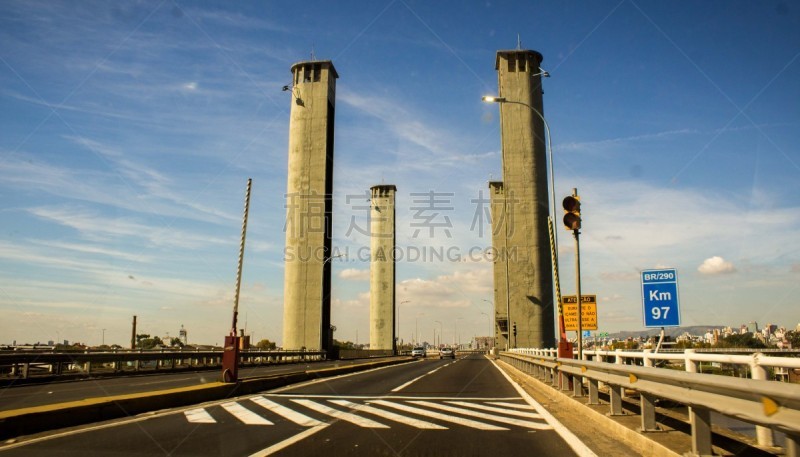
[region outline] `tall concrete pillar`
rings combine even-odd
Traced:
[[[396,187],[392,185],[378,185],[371,188],[371,253],[370,276],[370,349],[395,350],[395,258],[394,254],[395,244],[395,201]]]
[[[332,338],[330,318],[332,202],[334,142],[335,86],[338,75],[331,61],[308,61],[294,64],[291,69],[293,77],[289,140],[288,164],[284,299],[283,348],[288,349],[327,350],[332,348]]]
[[[509,324],[517,328],[516,337],[511,330],[511,347],[555,347],[554,304],[552,282],[552,269],[547,221],[549,206],[544,123],[542,119],[543,111],[540,66],[542,54],[529,50],[497,51],[496,68],[498,74],[499,96],[507,99],[500,107],[503,178],[508,226],[507,247],[517,250],[508,256]]]
[[[508,254],[506,239],[508,235],[507,231],[509,226],[506,221],[506,206],[503,182],[495,181],[489,183],[492,232],[493,260],[494,306],[494,337],[493,346],[506,351],[509,347],[508,330],[508,313],[510,303],[508,299],[507,286],[509,279],[508,263],[505,261]]]

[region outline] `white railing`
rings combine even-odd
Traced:
[[[638,390],[641,400],[642,431],[656,430],[655,399],[662,398],[689,405],[693,452],[699,455],[711,454],[710,411],[755,424],[759,446],[773,446],[773,429],[787,434],[786,455],[800,457],[800,385],[767,380],[769,368],[800,369],[800,358],[766,356],[759,353],[744,355],[699,353],[690,349],[682,353],[655,353],[648,350],[637,352],[619,350],[613,351],[584,351],[584,360],[557,358],[555,349],[515,349],[500,354],[503,360],[555,386],[573,385],[575,396],[583,396],[588,386],[589,404],[598,404],[598,387],[601,382],[609,386],[610,415],[622,414],[622,397],[625,389]],[[751,379],[699,373],[697,368],[701,362],[708,362],[743,366],[749,369]],[[684,372],[673,369],[662,369],[655,366],[655,360],[682,362],[685,366]]]

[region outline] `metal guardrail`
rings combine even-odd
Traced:
[[[573,395],[582,396],[588,393],[589,404],[599,404],[599,387],[601,382],[609,387],[610,415],[622,415],[623,389],[633,390],[639,393],[641,404],[641,431],[657,431],[655,399],[668,399],[688,406],[692,433],[692,452],[696,455],[712,455],[711,416],[712,411],[763,427],[758,435],[760,445],[772,446],[772,429],[786,434],[786,456],[800,456],[800,385],[764,380],[705,374],[689,370],[684,372],[647,366],[626,365],[616,358],[615,363],[557,358],[548,350],[517,350],[499,353],[501,360],[554,386],[573,386]],[[720,356],[725,357],[744,357],[759,362],[759,367],[792,360],[795,366],[800,365],[800,359],[793,358],[775,361],[776,357],[763,357],[756,354],[752,356]],[[690,361],[686,367],[692,367],[694,361],[711,357],[707,354],[690,353],[683,358]],[[647,361],[663,354],[650,354]]]
[[[221,366],[223,350],[214,351],[135,351],[113,352],[29,352],[0,353],[0,379],[27,379],[44,376],[55,377],[71,374],[85,376],[102,373],[110,373],[114,374],[126,372],[157,371],[196,368],[208,368]],[[248,366],[324,360],[326,355],[325,351],[242,351],[240,355],[240,366]]]

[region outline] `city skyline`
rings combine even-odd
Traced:
[[[242,201],[247,178],[254,178],[238,322],[256,337],[280,342],[282,331],[288,128],[292,63],[310,59],[331,59],[338,70],[335,140],[333,248],[348,255],[333,259],[332,318],[336,340],[369,341],[369,188],[382,183],[396,184],[397,246],[403,256],[396,266],[400,339],[441,331],[444,339],[489,334],[493,295],[491,260],[483,251],[491,245],[487,181],[502,180],[498,105],[481,103],[482,95],[496,95],[495,52],[520,46],[543,54],[544,114],[552,130],[557,216],[561,199],[577,188],[583,200],[582,292],[597,294],[599,331],[644,329],[639,271],[668,266],[678,270],[683,325],[707,325],[711,322],[778,322],[790,329],[800,321],[793,298],[800,288],[800,205],[793,197],[800,189],[800,9],[788,4],[605,2],[531,5],[513,2],[472,5],[395,1],[354,5],[279,2],[238,4],[5,2],[0,6],[0,107],[0,191],[2,195],[0,254],[0,342],[39,340],[102,341],[124,344],[129,341],[131,315],[139,315],[139,333],[172,334],[185,324],[191,342],[222,343],[232,312]],[[557,219],[562,293],[574,293],[573,240]]]

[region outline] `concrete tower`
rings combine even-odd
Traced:
[[[509,250],[508,263],[509,319],[511,347],[555,347],[554,305],[552,282],[552,268],[547,221],[549,207],[544,125],[542,97],[540,69],[542,54],[529,50],[497,51],[496,68],[498,74],[499,96],[507,99],[500,107],[503,179],[506,213],[508,223],[506,244]],[[516,324],[516,337],[512,330]]]
[[[508,263],[505,261],[508,254],[506,239],[508,235],[507,231],[509,226],[506,220],[506,206],[503,183],[498,181],[489,182],[492,232],[492,245],[494,249],[493,268],[495,329],[494,334],[494,347],[505,350],[509,348],[508,329],[508,313],[510,304],[507,293],[507,288],[509,277]]]
[[[287,349],[328,350],[333,346],[330,319],[332,199],[333,179],[335,94],[337,73],[331,61],[308,61],[294,64],[291,69],[293,76],[289,143],[287,197],[284,299],[283,346]]]
[[[394,254],[395,244],[395,201],[396,187],[392,185],[379,185],[371,187],[371,253],[370,276],[370,349],[395,350],[395,258]]]

